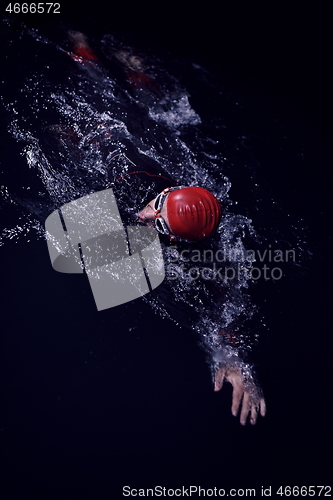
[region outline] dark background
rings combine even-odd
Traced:
[[[2,498],[10,499],[29,494],[37,498],[85,498],[89,499],[122,498],[122,486],[145,488],[161,485],[170,488],[194,485],[210,488],[244,488],[259,487],[327,485],[331,476],[327,453],[331,437],[331,346],[330,301],[331,235],[329,201],[331,128],[329,71],[330,67],[328,13],[321,6],[296,8],[277,4],[253,7],[251,3],[219,4],[211,2],[186,8],[175,3],[102,7],[97,4],[83,6],[78,2],[63,12],[62,19],[90,33],[130,32],[140,44],[184,59],[195,60],[215,73],[226,88],[237,95],[271,127],[272,120],[294,144],[295,155],[302,151],[302,160],[270,150],[257,152],[260,162],[259,177],[261,182],[295,219],[303,218],[310,258],[275,286],[262,284],[253,292],[263,304],[270,334],[261,344],[259,358],[261,377],[268,405],[267,416],[254,427],[241,427],[229,412],[231,388],[226,386],[220,394],[213,393],[208,369],[194,340],[182,330],[152,315],[148,307],[139,301],[96,314],[88,286],[83,277],[55,273],[50,266],[44,242],[32,240],[29,244],[8,241],[0,250],[3,281],[2,305],[1,400]],[[254,225],[270,223],[273,228],[287,222],[266,215]],[[233,185],[232,196],[237,199],[242,192],[242,179],[230,177]],[[16,224],[15,213],[8,209],[2,211],[6,227]],[[31,26],[44,26],[48,19],[28,17],[23,21]],[[129,318],[135,318],[135,328],[128,332]],[[3,165],[10,162],[3,150]]]

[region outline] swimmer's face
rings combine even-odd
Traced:
[[[142,61],[141,61],[139,57],[135,56],[130,56],[129,59],[129,63],[132,68],[133,69],[137,71],[142,71],[143,69]]]
[[[82,33],[78,31],[75,31],[71,30],[69,31],[68,32],[68,36],[70,40],[74,43],[78,45],[85,45],[87,44],[87,40],[86,36]]]
[[[124,64],[131,69],[135,71],[142,71],[143,69],[143,65],[141,60],[138,56],[132,55],[128,51],[124,50],[121,50],[116,53],[116,56],[120,62],[121,61]]]
[[[154,203],[156,198],[155,198],[149,202],[141,211],[136,214],[138,216],[140,220],[148,225],[153,225],[154,222],[156,217],[155,211],[153,207],[154,207]],[[168,214],[168,196],[166,196],[161,210],[159,214],[164,220],[168,227],[170,227],[169,225]]]

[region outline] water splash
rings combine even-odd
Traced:
[[[206,349],[213,351],[221,341],[221,331],[244,349],[251,349],[253,340],[244,329],[240,333],[239,325],[242,320],[251,318],[256,310],[247,293],[251,278],[250,271],[254,262],[253,256],[246,251],[246,240],[259,242],[251,218],[232,212],[232,203],[229,198],[231,183],[225,171],[232,171],[235,150],[249,147],[245,135],[231,136],[228,144],[223,133],[229,127],[217,116],[209,126],[191,106],[188,92],[168,71],[157,57],[145,58],[152,78],[161,83],[162,98],[146,89],[132,89],[113,75],[113,68],[95,63],[88,67],[71,60],[65,48],[34,30],[22,30],[20,43],[31,45],[31,53],[37,56],[33,67],[16,89],[3,96],[2,103],[6,112],[9,132],[15,140],[26,165],[25,175],[30,189],[23,192],[11,181],[1,187],[2,204],[13,205],[22,212],[16,227],[2,229],[1,246],[8,240],[18,240],[34,232],[37,237],[44,237],[43,223],[49,214],[64,204],[86,195],[110,187],[110,171],[107,162],[108,154],[116,147],[121,148],[124,141],[130,141],[139,152],[158,163],[178,184],[199,185],[213,192],[225,208],[219,231],[212,244],[215,254],[219,249],[238,257],[219,264],[219,269],[233,269],[237,271],[233,280],[221,272],[217,273],[213,263],[186,261],[181,249],[164,245],[163,249],[166,265],[173,264],[172,271],[167,275],[166,284],[172,295],[172,309],[191,311],[198,320],[192,327],[203,337]],[[173,316],[165,303],[152,295],[145,298],[159,315],[185,325],[181,312]],[[52,49],[63,69],[61,78],[50,70],[49,61],[45,61],[45,51],[39,52],[39,47]],[[204,270],[206,278],[200,280],[195,276]],[[199,66],[193,66],[196,71],[204,71]],[[201,246],[202,252],[209,247]],[[299,241],[300,248],[305,246]]]

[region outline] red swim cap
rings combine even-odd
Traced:
[[[222,214],[222,210],[219,202],[211,192],[201,187],[185,187],[180,189],[171,191],[168,195],[167,200],[167,213],[170,229],[174,235],[188,241],[197,241],[209,236],[217,229]]]

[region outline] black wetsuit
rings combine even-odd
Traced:
[[[132,225],[135,217],[135,214],[141,210],[165,188],[175,186],[176,182],[155,162],[147,156],[139,154],[131,144],[127,142],[126,147],[116,148],[111,154],[112,158],[108,160],[110,172],[109,179],[112,180],[110,185],[115,195],[120,213],[124,224]]]

